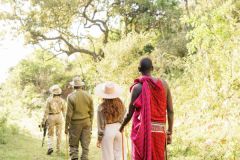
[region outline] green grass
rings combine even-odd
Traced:
[[[45,145],[42,149],[41,144],[41,140],[39,139],[34,138],[29,135],[18,134],[16,135],[11,135],[11,137],[8,137],[7,143],[5,144],[0,144],[0,160],[66,160],[66,149],[65,142],[62,146],[61,152],[58,156],[55,152],[50,156],[46,155],[47,150],[47,146]],[[100,150],[96,148],[95,143],[94,137],[90,146],[90,152],[89,159],[91,160],[95,160],[99,159],[100,155]],[[45,144],[48,141],[46,140]],[[62,140],[65,141],[65,139]]]

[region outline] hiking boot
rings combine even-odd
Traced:
[[[53,149],[52,148],[48,149],[47,154],[47,155],[51,155],[53,153]]]

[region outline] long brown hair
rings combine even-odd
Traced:
[[[103,111],[103,114],[106,118],[107,121],[111,121],[116,119],[123,115],[125,113],[123,113],[125,109],[124,105],[120,98],[117,98],[113,99],[103,99],[103,101],[101,105],[103,108],[102,113]]]

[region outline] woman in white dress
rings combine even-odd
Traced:
[[[99,84],[95,89],[95,94],[101,98],[102,98],[102,103],[99,105],[97,113],[98,135],[97,147],[101,148],[102,154],[102,160],[121,160],[126,159],[125,156],[126,155],[124,151],[123,137],[121,132],[119,132],[119,129],[124,116],[125,110],[124,104],[123,103],[120,99],[119,97],[122,91],[122,89],[116,84],[112,82],[107,82],[105,83]]]

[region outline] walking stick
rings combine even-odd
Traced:
[[[68,145],[68,135],[66,133],[66,159],[68,160],[69,158]]]
[[[168,160],[167,148],[167,144],[165,144],[165,159]]]
[[[122,132],[121,131],[122,139],[122,159],[124,160],[124,137]]]
[[[166,139],[165,142],[166,140],[165,145],[165,160],[168,160],[167,147],[167,133],[166,135]]]
[[[130,151],[129,144],[129,139],[126,139],[127,147],[127,153],[126,151],[127,155],[127,159],[128,159]],[[126,136],[128,137],[129,133],[130,132],[127,132],[125,133],[125,137]],[[126,133],[128,134],[126,135]]]

